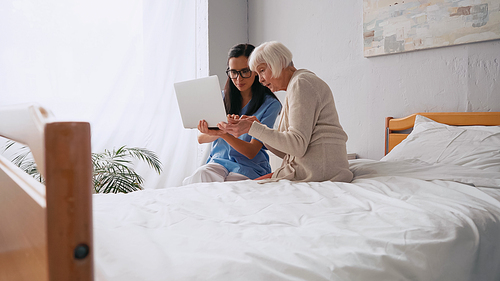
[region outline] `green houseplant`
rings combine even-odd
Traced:
[[[92,153],[91,157],[93,166],[93,187],[95,193],[126,193],[143,189],[144,180],[133,168],[133,159],[144,161],[159,174],[162,172],[162,165],[157,155],[152,151],[142,148],[130,148],[123,146],[116,150],[105,150],[101,153]],[[44,184],[44,179],[36,168],[36,164],[27,146],[21,146],[17,152],[13,155],[12,162],[40,182]],[[6,144],[4,151],[13,148],[16,143],[9,140]]]

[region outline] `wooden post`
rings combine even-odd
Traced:
[[[62,281],[93,280],[93,250],[92,207],[92,170],[90,136],[90,124],[83,122],[56,122],[45,125],[45,148],[47,220],[47,228],[49,280],[54,281]]]
[[[392,117],[386,117],[385,124],[386,131],[385,134],[385,151],[384,155],[387,155],[389,152],[389,135],[391,132],[390,128],[389,127],[389,121],[394,118]]]

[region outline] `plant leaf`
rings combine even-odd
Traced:
[[[157,155],[153,152],[144,148],[127,148],[125,145],[116,150],[111,151],[106,149],[101,153],[92,153],[91,158],[93,169],[94,193],[126,193],[144,189],[143,188],[144,179],[140,175],[136,173],[132,167],[133,163],[129,157],[144,161],[159,174],[162,172],[162,165]],[[37,169],[36,164],[31,154],[31,152],[27,146],[21,146],[18,151],[13,156],[12,162],[39,181],[44,183],[45,181]],[[16,142],[8,140],[5,147],[4,152],[9,149],[13,148]]]

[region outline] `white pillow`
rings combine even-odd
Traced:
[[[409,160],[415,162],[425,162],[430,164],[439,163],[457,165],[491,171],[500,172],[500,126],[451,126],[436,122],[423,116],[417,115],[415,121],[414,128],[407,138],[391,150],[391,152],[382,158],[381,161],[392,161]]]

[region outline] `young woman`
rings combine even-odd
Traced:
[[[271,172],[268,155],[261,141],[246,134],[241,135],[237,138],[223,130],[210,130],[206,121],[200,119],[198,127],[199,131],[198,142],[203,143],[212,142],[211,152],[206,164],[197,169],[193,175],[184,179],[183,184],[188,184],[198,182],[216,182],[255,179]],[[227,80],[224,90],[224,101],[227,115],[238,115],[255,116],[263,124],[272,128],[281,109],[281,104],[275,95],[266,87],[259,82],[258,75],[249,69],[248,59],[255,47],[249,44],[238,44],[230,49],[228,57]]]

